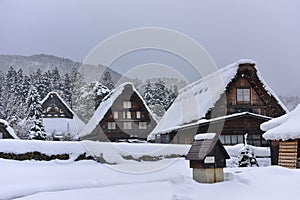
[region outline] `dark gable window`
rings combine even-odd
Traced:
[[[249,103],[250,101],[250,88],[237,88],[236,99],[237,97],[237,102]]]

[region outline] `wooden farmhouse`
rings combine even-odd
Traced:
[[[271,161],[272,165],[277,165],[290,168],[300,168],[300,123],[299,125],[300,117],[300,104],[294,110],[280,117],[271,120],[262,124],[261,127],[262,130],[266,131],[263,136],[267,140],[271,140]]]
[[[230,157],[225,149],[223,145],[218,138],[218,135],[214,133],[207,133],[205,134],[199,134],[195,136],[194,141],[186,157],[187,160],[190,160],[190,168],[193,168],[193,179],[201,183],[213,183],[220,182],[224,181],[224,175],[223,168],[226,167],[226,159],[229,159]]]
[[[113,90],[105,97],[96,110],[94,114],[88,123],[82,131],[81,130],[80,137],[81,139],[85,139],[97,141],[126,141],[133,139],[146,140],[147,136],[153,129],[157,123],[148,107],[132,83],[123,83]]]
[[[195,135],[201,133],[214,132],[220,134],[220,139],[223,144],[229,145],[233,145],[244,142],[244,135],[248,132],[248,143],[257,146],[268,146],[268,144],[262,137],[263,132],[260,128],[260,124],[269,120],[274,117],[281,116],[287,112],[286,108],[275,94],[267,85],[257,70],[254,60],[240,60],[209,75],[191,84],[179,91],[179,95],[158,124],[148,137],[148,141],[163,143],[192,144]]]
[[[0,119],[0,139],[19,139],[12,128],[9,126],[7,121]]]
[[[54,140],[79,140],[79,133],[85,125],[81,120],[72,110],[67,104],[60,96],[57,92],[51,92],[41,101],[43,110],[42,115],[45,129],[47,136],[52,136]]]

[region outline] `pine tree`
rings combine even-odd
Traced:
[[[28,98],[26,102],[28,106],[26,120],[31,124],[29,128],[28,139],[46,140],[46,134],[44,128],[42,116],[42,107],[40,101],[40,96],[36,88],[33,86],[30,90]]]
[[[112,78],[111,75],[109,71],[105,71],[100,80],[100,84],[101,83],[105,86],[110,90],[114,89],[115,86],[113,80],[112,82]]]
[[[93,90],[94,95],[95,109],[96,110],[102,101],[105,96],[107,96],[110,91],[107,87],[102,84],[98,82],[96,82],[94,87]]]

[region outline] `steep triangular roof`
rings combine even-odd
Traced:
[[[104,117],[118,97],[122,94],[126,86],[131,86],[133,90],[133,91],[139,98],[142,102],[144,106],[147,110],[154,120],[156,120],[153,116],[152,112],[151,111],[139,93],[135,88],[133,84],[129,82],[128,82],[121,84],[110,92],[103,100],[98,107],[92,117],[89,121],[88,123],[80,133],[80,137],[83,137],[90,134],[97,126],[103,119]]]
[[[57,92],[49,92],[46,96],[41,102],[41,104],[43,104],[53,95],[68,111],[68,112],[72,113],[72,119],[56,118],[50,118],[44,117],[44,123],[46,131],[47,132],[48,132],[52,130],[57,130],[57,131],[69,129],[72,134],[73,132],[73,135],[77,134],[84,128],[85,124],[73,111],[68,105],[60,96]],[[69,127],[66,126],[68,125]]]
[[[284,115],[266,122],[261,125],[261,130],[266,131],[263,135],[263,137],[267,140],[284,140],[295,139],[300,138],[300,123],[299,125],[300,119],[300,105],[298,105],[294,110]]]
[[[0,123],[3,124],[4,124],[6,130],[10,136],[14,139],[19,139],[19,138],[16,134],[12,127],[10,127],[8,122],[2,119],[0,119]]]
[[[208,111],[214,106],[221,96],[225,92],[227,87],[235,77],[238,71],[239,65],[244,64],[255,64],[254,60],[247,60],[243,59],[238,61],[223,68],[187,86],[179,91],[179,94],[171,106],[164,115],[156,127],[151,133],[148,139],[152,139],[153,135],[172,129],[175,127],[190,123],[198,120],[204,118]],[[288,113],[288,110],[273,91],[266,83],[263,79],[259,72],[257,72],[258,77],[264,88],[270,96],[273,96],[281,107]],[[214,88],[213,93],[208,86],[208,83],[214,83],[215,80],[220,80],[224,82],[220,87]],[[214,86],[213,84],[210,85]]]

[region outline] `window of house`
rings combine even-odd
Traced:
[[[114,122],[108,122],[108,130],[115,130],[116,128],[116,123]]]
[[[131,102],[129,101],[124,101],[123,104],[123,108],[131,108]]]
[[[136,118],[139,119],[141,118],[141,113],[142,112],[138,111],[136,113]]]
[[[126,131],[128,129],[132,129],[131,122],[125,122],[123,123],[123,127]]]
[[[236,96],[237,94],[236,98],[237,96],[237,102],[250,102],[250,88],[238,88],[237,91]]]
[[[220,138],[220,142],[221,140],[222,144],[227,145],[233,145],[241,143],[243,143],[244,136],[242,135],[221,135]]]
[[[118,112],[116,111],[115,110],[113,114],[114,118],[114,119],[118,119]]]
[[[145,122],[139,122],[139,129],[147,129],[147,123]]]
[[[131,119],[131,112],[129,111],[124,111],[123,114],[123,118],[126,119]]]
[[[0,139],[3,139],[3,134],[4,133],[0,132]]]

